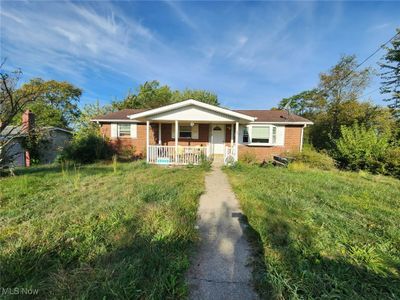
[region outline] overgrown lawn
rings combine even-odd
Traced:
[[[196,219],[197,201],[204,188],[204,171],[199,168],[168,168],[150,167],[141,163],[118,164],[116,172],[112,165],[98,164],[77,168],[40,167],[19,171],[19,175],[13,178],[0,179],[0,288],[29,288],[38,289],[40,298],[133,299],[162,299],[183,298],[188,294],[183,275],[189,265],[189,253],[196,236],[194,226]]]
[[[304,168],[293,170],[280,168],[239,165],[238,167],[226,170],[250,225],[261,241],[260,257],[255,266],[255,279],[258,290],[264,298],[285,299],[400,299],[400,181],[392,178],[359,173],[332,171],[323,171]]]

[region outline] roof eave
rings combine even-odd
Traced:
[[[274,124],[291,125],[289,124],[296,125],[313,125],[314,123],[310,121],[256,121],[251,123],[257,123],[262,124],[260,123],[269,124]]]

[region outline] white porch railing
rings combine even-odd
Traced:
[[[225,147],[224,156],[224,164],[227,165],[234,163],[236,160],[236,148],[235,146],[231,147],[227,146]]]
[[[209,156],[209,151],[208,147],[186,146],[177,146],[179,147],[171,146],[153,145],[149,145],[147,150],[148,152],[148,163],[155,164],[163,164],[167,165],[171,164],[180,165],[185,165],[192,164],[197,165],[201,163],[203,159]]]

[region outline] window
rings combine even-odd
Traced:
[[[243,135],[243,142],[247,142],[250,140],[252,145],[253,144],[264,144],[275,145],[277,141],[277,128],[276,126],[268,125],[252,125],[250,128],[250,138],[247,129],[244,130]]]
[[[242,142],[244,143],[248,143],[249,141],[249,135],[248,130],[247,128],[243,128],[243,133]]]
[[[118,135],[119,137],[130,136],[131,134],[131,125],[129,124],[118,124]]]
[[[189,138],[189,140],[192,136],[192,127],[190,126],[179,126],[179,138]]]
[[[270,143],[270,126],[253,126],[252,129],[252,143]]]

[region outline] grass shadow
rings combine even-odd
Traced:
[[[130,220],[125,223],[124,235],[118,237],[119,243],[115,245],[107,244],[103,246],[108,249],[102,254],[83,260],[79,254],[82,241],[74,243],[67,239],[51,246],[46,248],[39,246],[35,247],[31,246],[22,248],[11,256],[0,256],[0,271],[1,275],[0,284],[1,288],[27,288],[38,289],[38,295],[1,295],[6,299],[31,299],[66,298],[99,299],[184,299],[187,295],[187,290],[184,278],[184,273],[188,266],[188,250],[192,241],[180,236],[157,238],[152,234],[137,233],[140,225],[134,220]]]
[[[253,228],[249,222],[247,216],[241,213],[235,217],[239,217],[239,222],[247,240],[251,246],[251,250],[252,258],[250,263],[252,268],[252,283],[256,291],[261,299],[268,299],[272,298],[273,294],[272,295],[273,287],[267,280],[268,269],[265,263],[265,253],[262,241],[261,236],[258,231]]]
[[[266,238],[274,252],[278,252],[283,268],[278,269],[283,274],[268,273],[269,269],[264,269],[269,282],[274,282],[275,287],[268,296],[275,299],[282,298],[335,298],[390,299],[397,299],[400,295],[400,278],[393,275],[378,273],[363,266],[349,261],[344,256],[328,257],[322,255],[312,246],[316,243],[314,239],[316,235],[309,227],[297,224],[295,229],[286,221],[275,216],[269,222]],[[262,282],[263,292],[267,291],[272,287]],[[286,277],[285,281],[290,281],[290,290],[281,277]],[[300,237],[294,241],[292,236]],[[266,259],[260,255],[259,259]],[[295,231],[295,235],[290,234]]]

